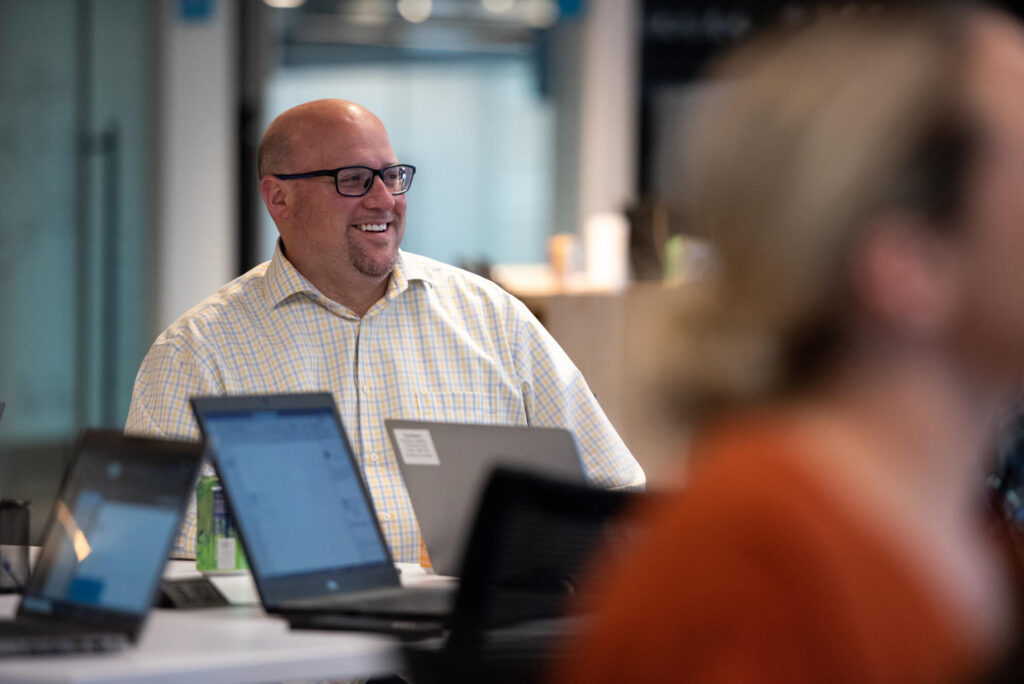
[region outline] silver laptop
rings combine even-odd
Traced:
[[[204,446],[199,443],[127,437],[114,431],[86,431],[80,440],[65,475],[36,566],[13,620],[0,621],[0,655],[115,650],[136,640],[155,597],[157,587],[199,471]]]
[[[402,588],[388,545],[379,526],[370,495],[355,460],[331,395],[326,393],[192,398],[191,403],[199,424],[210,445],[209,452],[218,473],[265,610],[284,615],[294,627],[358,629],[406,634],[439,632],[449,617],[455,587]]]
[[[575,483],[585,483],[585,474],[572,433],[565,429],[395,420],[386,420],[385,424],[434,570],[441,575],[458,575],[469,533],[488,477],[496,466],[504,465]]]

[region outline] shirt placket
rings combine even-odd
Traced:
[[[359,392],[359,450],[363,456],[362,465],[369,481],[377,483],[375,487],[378,519],[397,556],[402,556],[403,547],[407,542],[402,528],[398,500],[397,483],[393,481],[386,461],[384,446],[381,442],[383,430],[382,402],[386,400],[382,365],[376,355],[380,352],[373,347],[381,321],[384,302],[378,307],[373,309],[360,320],[357,330],[356,357],[355,362]]]

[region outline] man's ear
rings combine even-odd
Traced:
[[[280,180],[270,175],[266,175],[261,180],[259,186],[261,195],[269,213],[276,223],[280,219],[286,217],[289,209],[287,198],[287,194],[284,189],[283,184]]]
[[[859,308],[875,321],[899,335],[923,339],[941,337],[955,317],[960,297],[961,281],[959,253],[954,239],[939,234],[921,218],[908,214],[896,212],[875,219],[868,227],[860,248],[855,250],[850,270],[852,291]]]

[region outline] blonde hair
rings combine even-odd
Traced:
[[[686,172],[678,197],[689,220],[715,244],[722,258],[710,308],[696,321],[689,315],[683,336],[684,381],[701,396],[734,399],[757,398],[791,389],[832,356],[842,340],[840,312],[846,301],[847,260],[864,226],[878,213],[892,208],[924,212],[936,226],[950,224],[971,145],[971,128],[956,101],[960,80],[957,73],[967,44],[966,15],[977,10],[932,7],[894,11],[877,9],[818,18],[813,25],[767,35],[726,57],[711,71],[714,87],[696,111],[685,133]]]

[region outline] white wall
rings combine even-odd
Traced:
[[[236,5],[234,0],[212,0],[210,17],[188,20],[182,17],[179,0],[161,0],[158,103],[155,217],[157,224],[157,285],[154,335],[235,275],[237,233],[236,96]]]
[[[640,9],[638,0],[588,0],[582,44],[582,78],[580,120],[579,192],[580,216],[583,221],[593,212],[621,212],[636,199],[639,91]]]

